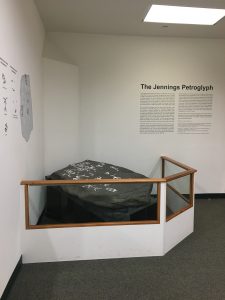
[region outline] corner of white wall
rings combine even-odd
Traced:
[[[74,65],[47,58],[43,58],[44,70],[44,125],[45,169],[45,173],[47,174],[77,161],[79,157],[79,78],[78,67]]]

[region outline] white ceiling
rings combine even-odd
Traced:
[[[220,8],[225,8],[225,0],[137,0],[35,0],[38,9],[47,31],[50,32],[70,32],[83,33],[104,34],[127,35],[156,36],[190,37],[211,38],[225,38],[225,18],[213,26],[180,25],[170,24],[165,28],[165,24],[147,23],[142,22],[151,4],[161,4]]]

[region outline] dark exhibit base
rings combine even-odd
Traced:
[[[47,195],[46,205],[42,214],[39,219],[37,225],[55,224],[78,223],[84,223],[107,222],[104,220],[89,210],[85,208],[80,205],[74,200],[74,196],[72,197],[64,191],[59,187],[55,186],[48,186],[47,189]],[[134,213],[130,215],[130,221],[153,220],[157,220],[157,203],[155,203]]]

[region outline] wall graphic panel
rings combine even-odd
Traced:
[[[21,79],[19,83],[19,77],[17,69],[4,59],[0,57],[0,116],[0,135],[6,136],[10,134],[10,131],[14,126],[11,125],[20,118],[21,120],[21,129],[22,135],[27,142],[29,140],[30,134],[33,128],[32,104],[30,84],[30,79],[29,75],[25,74],[21,76]]]
[[[18,72],[15,67],[2,58],[0,56],[0,100],[1,98],[0,109],[1,118],[0,129],[1,135],[5,135],[6,136],[8,135],[10,131],[10,127],[11,119],[18,119],[19,115],[19,111],[18,86]]]

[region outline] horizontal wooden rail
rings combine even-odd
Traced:
[[[172,163],[173,164],[177,165],[179,167],[189,171],[196,172],[197,172],[197,170],[189,166],[179,162],[166,156],[161,156],[161,159],[164,160],[165,160]]]
[[[134,221],[124,221],[104,222],[100,222],[80,223],[67,223],[55,224],[35,225],[30,225],[25,229],[39,229],[58,228],[62,228],[79,227],[83,227],[110,226],[130,225],[141,225],[156,224],[160,224],[160,220],[150,220],[136,221],[132,220]]]
[[[178,179],[194,173],[192,170],[188,170],[186,171],[180,172],[173,175],[171,175],[164,177],[164,178],[166,182],[170,182],[170,181]]]
[[[122,183],[120,184],[133,183],[154,183],[167,182],[186,176],[195,172],[196,172],[196,170],[186,165],[176,161],[170,158],[165,156],[161,156],[161,159],[164,160],[168,161],[186,170],[186,171],[181,172],[162,178],[128,178],[112,179],[108,178],[102,179],[92,179],[70,180],[23,180],[21,181],[21,185],[34,185],[38,186],[47,185],[61,185],[82,184],[112,184],[117,183],[115,184]]]
[[[21,185],[35,185],[39,186],[44,185],[62,185],[81,184],[112,184],[117,183],[115,184],[122,183],[120,184],[133,183],[153,183],[166,182],[166,178],[123,178],[119,179],[92,179],[72,180],[23,180],[21,181]]]
[[[188,205],[190,206],[184,207],[182,208],[177,211],[166,217],[166,220],[167,222],[174,218],[180,214],[184,212],[193,206]]]

